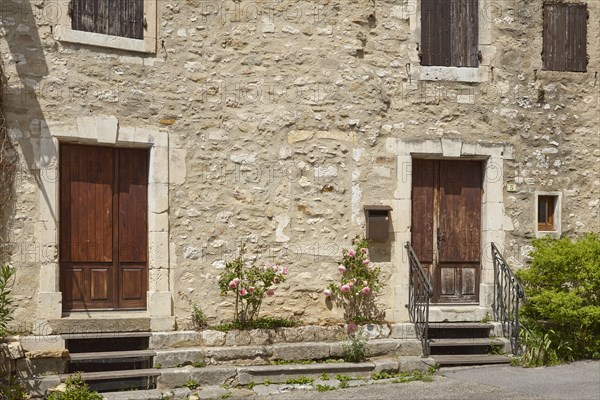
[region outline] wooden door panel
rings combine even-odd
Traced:
[[[108,301],[111,299],[109,287],[112,280],[112,276],[110,267],[106,267],[104,268],[90,268],[90,299],[92,302],[99,301]]]
[[[112,153],[110,149],[75,145],[61,145],[60,185],[61,207],[61,226],[69,228],[61,230],[61,237],[60,256],[62,261],[69,262],[112,262],[113,241],[112,228],[113,209],[112,205],[113,165]]]
[[[482,165],[479,161],[413,160],[412,223],[412,241],[414,250],[422,264],[428,268],[434,290],[434,303],[479,302],[480,241],[482,181]]]
[[[413,159],[412,174],[413,184],[412,193],[412,244],[418,259],[423,264],[431,264],[433,261],[433,219],[431,215],[433,209],[434,193],[434,177],[435,173],[433,160],[425,160]]]
[[[148,151],[141,149],[121,149],[119,156],[119,254],[120,262],[145,262],[147,258],[147,188],[148,166]]]
[[[121,265],[120,269],[121,273],[121,283],[119,304],[121,308],[142,308],[146,306],[147,280],[147,269],[145,264],[140,264],[136,265],[132,264]]]
[[[70,301],[83,301],[84,299],[83,291],[85,278],[83,268],[75,267],[68,268],[63,268],[61,275],[62,286],[63,296]]]

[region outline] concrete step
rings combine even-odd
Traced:
[[[510,357],[502,355],[480,354],[467,354],[465,355],[433,355],[429,356],[440,366],[457,365],[472,365],[495,364],[499,364],[510,363],[511,359]]]
[[[143,361],[148,359],[148,358],[156,356],[156,352],[152,350],[137,350],[133,351],[125,351],[103,352],[75,353],[70,353],[70,362],[82,362],[89,361],[109,363],[127,361]]]

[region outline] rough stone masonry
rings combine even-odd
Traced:
[[[44,237],[48,224],[60,225],[58,216],[45,217],[44,200],[57,194],[41,189],[56,181],[56,154],[48,153],[46,132],[69,125],[84,138],[91,120],[119,136],[150,129],[168,138],[155,169],[169,174],[164,194],[169,201],[156,217],[167,245],[154,251],[160,266],[149,273],[161,293],[171,293],[165,306],[179,329],[188,327],[192,304],[199,304],[212,322],[228,320],[233,314],[232,298],[220,296],[216,282],[225,262],[232,259],[243,241],[251,257],[288,266],[290,278],[263,306],[265,314],[299,318],[308,323],[325,323],[341,320],[341,310],[328,308],[321,291],[338,277],[336,264],[353,237],[365,234],[364,204],[393,205],[391,242],[372,250],[386,282],[380,301],[390,321],[406,321],[406,268],[403,245],[410,219],[409,194],[399,190],[401,179],[411,173],[403,143],[430,143],[432,154],[462,156],[486,146],[498,151],[486,165],[486,179],[502,180],[486,212],[493,213],[506,258],[516,267],[526,265],[531,239],[536,236],[535,193],[561,192],[562,235],[573,236],[600,229],[600,135],[599,130],[600,10],[598,1],[588,0],[587,45],[589,63],[584,73],[547,71],[542,69],[542,0],[479,0],[481,66],[474,70],[421,68],[418,56],[420,36],[419,0],[217,1],[190,0],[145,2],[156,6],[158,39],[155,53],[142,53],[57,40],[55,31],[67,10],[63,1],[3,0],[0,18],[0,52],[5,71],[8,133],[16,147],[20,166],[12,204],[1,204],[11,209],[1,234],[11,254],[7,260],[17,269],[15,324],[27,331],[33,329],[32,316],[60,312],[58,300],[43,286],[58,279],[56,236]],[[489,282],[489,270],[481,280]]]

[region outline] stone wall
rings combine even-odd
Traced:
[[[55,166],[46,165],[40,154],[40,126],[74,122],[81,116],[115,115],[122,126],[153,127],[168,132],[169,168],[169,285],[180,329],[188,326],[192,302],[200,305],[214,323],[232,317],[232,298],[220,296],[215,282],[226,261],[232,259],[243,241],[251,256],[289,266],[290,279],[263,307],[265,313],[315,323],[340,320],[341,311],[328,309],[320,291],[337,278],[336,262],[353,237],[364,233],[364,204],[390,204],[400,195],[394,191],[408,171],[390,142],[441,139],[507,144],[514,149],[512,160],[488,165],[488,176],[503,176],[503,183],[516,183],[516,191],[500,193],[499,227],[505,234],[505,254],[512,265],[523,266],[534,234],[536,191],[562,192],[562,232],[569,237],[600,229],[599,101],[600,35],[598,2],[589,0],[588,43],[589,64],[587,73],[564,73],[541,70],[542,1],[482,1],[481,26],[482,60],[478,82],[426,80],[415,59],[419,35],[415,1],[332,0],[315,2],[285,0],[275,3],[240,1],[158,1],[159,51],[150,55],[56,41],[52,31],[64,10],[55,1],[15,2],[16,7],[3,11],[0,28],[0,49],[8,80],[9,135],[18,145],[21,166],[15,190],[17,197],[10,228],[11,263],[16,267],[17,323],[31,330],[31,315],[36,314],[40,267],[55,260],[54,245],[40,240],[40,180],[55,179]],[[386,288],[380,299],[391,320],[402,320],[405,294],[398,291],[405,279],[398,267],[403,245],[393,240],[374,249],[372,258],[382,267]],[[392,214],[393,232],[404,232],[405,215]]]

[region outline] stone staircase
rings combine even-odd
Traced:
[[[63,335],[69,355],[66,367],[66,373],[59,375],[61,382],[65,382],[68,377],[75,373],[80,372],[83,379],[89,384],[91,389],[100,392],[123,390],[155,389],[156,385],[156,379],[161,372],[154,368],[154,359],[156,352],[149,349],[150,332],[122,332],[120,333],[101,333],[69,334]]]
[[[430,352],[430,357],[434,359],[437,364],[441,366],[476,365],[510,363],[511,358],[506,355],[510,350],[510,343],[505,338],[497,338],[490,335],[494,328],[493,324],[477,322],[434,322],[429,324]]]

